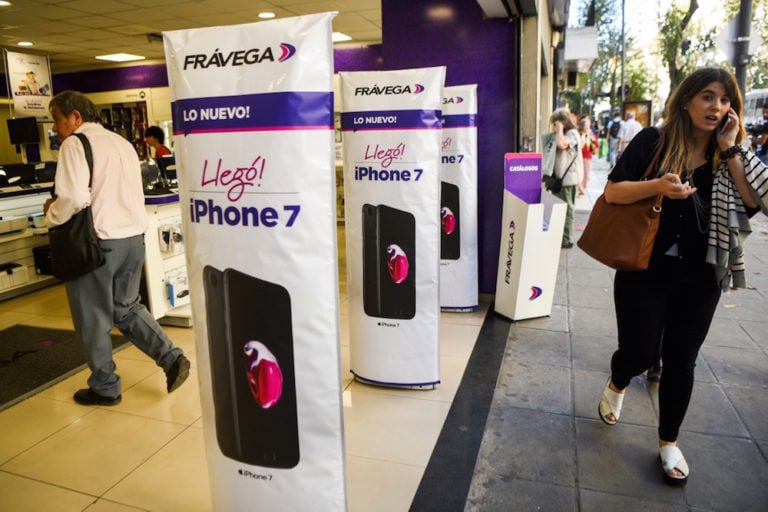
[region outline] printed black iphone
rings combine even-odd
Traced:
[[[458,260],[460,257],[460,214],[459,187],[453,184],[446,182],[441,182],[441,208],[440,212],[441,220],[441,259],[448,260]]]
[[[374,206],[366,203],[363,207],[363,293],[364,310],[368,316],[395,319],[412,319],[415,315],[415,280],[416,266],[415,243],[415,220],[413,214],[384,205]]]
[[[279,468],[292,468],[299,463],[299,442],[292,329],[291,302],[287,290],[280,285],[256,278],[233,269],[228,269],[216,275],[223,284],[223,294],[220,301],[223,305],[226,338],[225,349],[211,349],[216,424],[219,447],[226,456],[245,463],[259,466]],[[217,396],[216,389],[224,390],[221,380],[229,384],[226,396]],[[226,365],[218,362],[222,358],[226,360]]]
[[[240,453],[238,436],[235,421],[236,417],[234,409],[232,377],[229,346],[230,346],[225,308],[224,294],[224,277],[223,272],[210,266],[205,266],[203,271],[209,356],[211,370],[212,390],[217,440],[221,451],[228,457],[237,459]]]

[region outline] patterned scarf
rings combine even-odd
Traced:
[[[733,183],[725,161],[721,161],[713,181],[706,261],[714,266],[716,277],[722,289],[727,290],[731,285],[735,288],[746,288],[746,282],[743,245],[746,238],[751,232],[749,220],[742,200]],[[753,153],[742,150],[746,178],[752,190],[753,196],[758,202],[763,212],[768,216],[768,169]]]

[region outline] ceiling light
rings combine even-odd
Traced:
[[[353,39],[349,36],[343,33],[339,32],[333,32],[332,35],[332,41],[335,42],[343,42],[352,40]]]
[[[265,11],[264,12],[260,12],[258,15],[259,18],[264,19],[268,19],[275,18],[275,12]]]
[[[118,53],[114,54],[104,55],[94,57],[97,59],[114,62],[125,62],[139,60],[143,60],[146,58],[143,56],[135,55],[124,53]]]
[[[0,0],[0,7],[8,6],[12,5],[11,3],[5,0]]]
[[[33,43],[28,41],[22,41],[17,43],[18,46],[28,47],[33,46]]]
[[[427,9],[427,16],[432,19],[436,21],[449,21],[453,19],[455,13],[452,7],[441,5],[437,5],[439,6],[434,6]]]

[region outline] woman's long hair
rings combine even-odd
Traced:
[[[690,116],[685,109],[686,105],[702,90],[708,85],[714,82],[721,83],[730,99],[731,108],[738,114],[740,124],[738,133],[736,137],[736,144],[740,143],[745,134],[743,126],[743,99],[735,78],[727,69],[709,67],[699,69],[688,75],[677,87],[668,100],[665,109],[663,126],[666,150],[660,168],[660,173],[670,172],[681,176],[686,171],[694,146],[692,138],[693,125]],[[712,132],[709,144],[716,147],[717,128]],[[715,151],[713,170],[717,168],[719,151]]]

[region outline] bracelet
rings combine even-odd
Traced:
[[[719,153],[719,158],[725,161],[730,159],[737,155],[737,154],[741,154],[741,146],[735,145]]]

